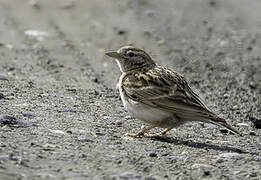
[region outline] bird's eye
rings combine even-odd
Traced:
[[[127,54],[129,57],[133,57],[134,55],[135,54],[131,51],[127,52]]]

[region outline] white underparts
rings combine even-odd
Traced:
[[[121,72],[123,72],[123,68],[124,69],[122,64],[121,63],[118,59],[115,59],[119,67]]]
[[[165,128],[173,126],[176,126],[180,124],[179,120],[175,118],[172,113],[171,113],[155,108],[149,106],[140,102],[135,101],[128,98],[123,91],[123,90],[120,85],[119,88],[119,90],[121,98],[122,101],[124,106],[129,113],[135,117],[141,120],[150,124],[160,124],[159,127],[163,127]],[[168,122],[164,122],[165,119]],[[161,123],[162,121],[164,123],[161,124]]]

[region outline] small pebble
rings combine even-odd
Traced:
[[[119,120],[114,123],[118,126],[122,126],[123,122]]]
[[[150,17],[153,17],[155,14],[155,12],[151,10],[149,10],[145,12],[146,15]]]
[[[204,175],[207,176],[211,175],[210,171],[204,171]]]
[[[159,46],[161,46],[165,44],[167,42],[163,39],[162,39],[157,42]]]
[[[13,45],[9,44],[5,44],[5,47],[9,49],[13,49]]]
[[[254,158],[258,161],[261,161],[261,156],[257,156]]]
[[[56,148],[56,145],[48,143],[47,143],[42,146],[44,151],[53,151],[54,148]]]
[[[249,51],[253,50],[253,47],[250,45],[245,48]]]
[[[80,137],[79,136],[78,141],[83,142],[95,142],[93,140],[85,137]]]
[[[261,129],[261,119],[259,119],[255,117],[249,117],[249,120],[253,123],[255,128],[257,129]]]
[[[215,0],[211,0],[210,2],[209,0],[209,5],[212,7],[216,6],[216,1]]]
[[[129,116],[125,116],[125,119],[133,119],[133,117]]]
[[[100,82],[99,81],[97,77],[91,77],[91,80],[96,83]]]
[[[30,5],[35,8],[39,9],[40,8],[39,3],[37,0],[31,0],[29,1],[29,5]]]
[[[152,33],[149,31],[144,31],[144,35],[148,37],[150,37]]]
[[[63,2],[63,4],[59,7],[62,9],[70,9],[74,7],[75,5],[74,1],[68,1],[66,2],[67,1]]]
[[[252,89],[256,89],[257,85],[255,82],[251,81],[249,84],[249,87]]]
[[[87,155],[85,154],[83,154],[79,157],[83,158],[87,158]]]
[[[33,118],[31,117],[36,117],[36,114],[32,113],[21,112],[23,116]]]
[[[70,113],[74,113],[78,112],[72,109],[67,109],[63,108],[61,109],[57,109],[57,112],[62,113],[66,113],[66,112]]]
[[[0,161],[3,160],[1,161],[5,160],[8,160],[9,159],[9,155],[0,155]]]
[[[157,154],[154,152],[152,152],[148,154],[150,155],[148,156],[153,157],[157,157]]]
[[[223,154],[219,154],[218,157],[224,159],[236,159],[242,155],[238,153],[221,153]]]
[[[238,105],[234,105],[233,108],[233,110],[238,110],[239,109]]]
[[[34,123],[28,122],[21,120],[17,119],[13,116],[8,115],[4,114],[0,114],[0,124],[5,125],[12,126],[25,127],[32,126],[36,126],[36,124]]]
[[[3,99],[5,97],[3,93],[0,93],[0,99]]]
[[[123,35],[127,32],[124,30],[119,30],[118,33],[119,35]]]
[[[51,35],[47,32],[39,30],[26,30],[25,29],[24,34],[28,36],[32,36],[36,37],[40,36],[44,37],[42,36],[47,36]]]
[[[250,126],[246,123],[239,123],[236,125],[240,126],[244,126],[246,127]]]
[[[98,136],[104,136],[105,134],[100,132],[96,132],[94,133]]]
[[[220,132],[223,134],[228,134],[228,130],[226,129],[220,129]]]
[[[70,134],[74,133],[70,130],[67,130],[66,133]]]
[[[3,114],[1,114],[0,117],[0,123],[5,124],[11,123],[17,119],[15,117]]]
[[[103,119],[106,120],[110,120],[112,118],[109,116],[103,116]]]
[[[230,95],[226,93],[222,96],[227,99],[229,96]]]
[[[13,65],[12,67],[8,67],[7,70],[10,71],[14,71],[15,69],[15,67]]]
[[[78,90],[75,88],[68,88],[65,90],[72,92],[76,92]]]
[[[191,166],[193,169],[206,168],[210,169],[214,167],[213,166],[208,164],[203,164],[198,163],[194,164]]]
[[[0,74],[0,80],[8,80],[7,76],[3,74]]]
[[[256,136],[256,133],[253,131],[252,131],[248,133],[250,134],[248,135],[255,136]]]
[[[20,161],[21,163],[22,158],[11,153],[9,156],[9,159],[15,161]]]
[[[127,172],[124,172],[120,174],[113,175],[113,178],[111,179],[140,179],[143,177],[140,175],[138,175],[132,172],[131,172],[125,171]]]
[[[54,130],[50,129],[49,128],[50,132],[58,134],[64,134],[62,135],[67,134],[63,131],[59,130]]]

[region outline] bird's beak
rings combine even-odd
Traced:
[[[116,51],[109,51],[105,53],[106,55],[117,59],[121,59],[121,55]]]

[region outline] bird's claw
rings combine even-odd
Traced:
[[[125,135],[136,138],[141,138],[145,136],[144,133],[138,133],[136,134],[132,133],[128,133]]]

